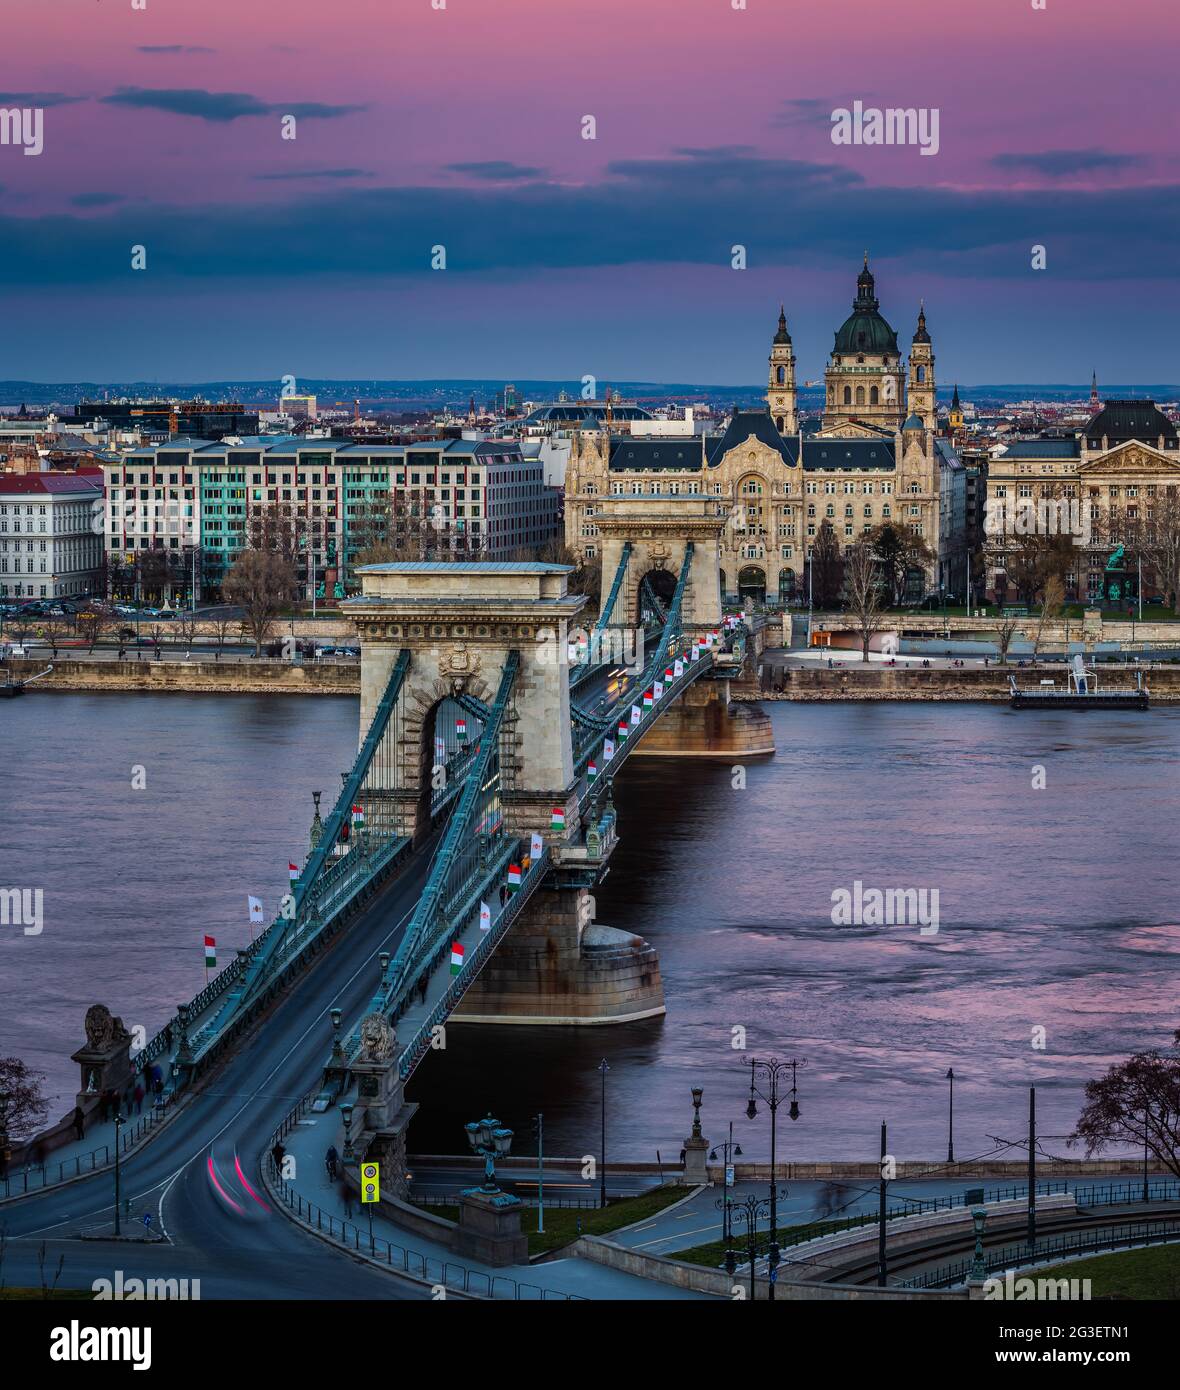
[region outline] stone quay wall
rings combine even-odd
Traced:
[[[24,698],[55,691],[88,692],[143,692],[344,695],[360,695],[360,662],[323,663],[224,658],[220,660],[149,659],[145,652],[142,660],[90,660],[69,658],[9,660],[5,665],[14,681],[31,678],[52,665],[53,671],[29,686]]]

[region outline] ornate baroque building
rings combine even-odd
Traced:
[[[1077,438],[1014,441],[992,457],[988,468],[988,511],[1018,514],[1026,509],[1037,518],[1038,533],[1055,525],[1060,532],[1069,528],[1077,562],[1065,578],[1066,599],[1085,602],[1122,599],[1134,594],[1139,574],[1124,575],[1120,594],[1111,591],[1106,565],[1120,540],[1180,505],[1180,439],[1175,426],[1151,400],[1107,400]],[[1017,600],[1017,586],[1008,573],[1009,557],[1020,548],[1012,526],[990,526],[986,544],[986,597],[994,601]],[[1155,577],[1144,569],[1144,589],[1159,592]]]
[[[906,366],[900,355],[895,331],[881,315],[866,257],[851,314],[837,332],[825,378],[825,406],[821,432],[804,438],[799,429],[795,351],[782,310],[770,348],[767,411],[736,411],[722,434],[649,439],[613,434],[605,422],[588,417],[574,433],[566,475],[565,540],[586,559],[599,551],[595,513],[599,498],[609,495],[702,495],[715,497],[730,513],[721,544],[722,585],[726,597],[785,601],[806,596],[806,567],[817,533],[826,519],[842,550],[885,521],[906,524],[922,535],[934,557],[925,570],[908,575],[909,596],[917,599],[944,586],[951,595],[963,592],[966,582],[965,470],[948,441],[937,434],[933,348],[922,309]]]

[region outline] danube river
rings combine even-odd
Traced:
[[[644,935],[660,952],[668,1012],[664,1019],[592,1030],[457,1026],[412,1082],[411,1096],[423,1104],[410,1138],[418,1153],[463,1150],[462,1124],[491,1109],[531,1152],[530,1116],[543,1109],[550,1154],[588,1154],[599,1146],[600,1059],[607,1059],[608,1150],[618,1157],[675,1160],[691,1119],[690,1086],[703,1085],[705,1133],[719,1140],[731,1121],[747,1156],[768,1152],[768,1117],[747,1121],[739,1028],[750,1052],[808,1059],[798,1078],[801,1119],[780,1124],[780,1158],[872,1159],[883,1119],[898,1156],[945,1159],[948,1067],[955,1069],[955,1156],[994,1152],[991,1136],[1018,1140],[1026,1122],[1028,1085],[1035,1083],[1045,1151],[1062,1154],[1088,1078],[1133,1049],[1167,1045],[1180,1021],[1180,711],[1018,714],[1000,706],[901,704],[770,704],[779,753],[749,767],[742,788],[729,767],[633,758],[616,784],[621,841],[598,897],[598,920]],[[286,883],[286,861],[304,854],[315,788],[333,795],[356,746],[357,703],[337,698],[39,694],[3,706],[1,883],[44,889],[44,930],[35,937],[9,925],[0,939],[0,1055],[18,1054],[47,1073],[54,1118],[71,1104],[85,1008],[97,1000],[149,1033],[203,984],[202,935],[216,936],[219,965],[248,940],[245,894],[263,896],[269,918]],[[861,885],[938,890],[938,927],[832,925],[832,893]]]

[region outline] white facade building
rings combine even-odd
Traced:
[[[47,598],[84,596],[95,591],[101,579],[104,548],[102,529],[103,480],[100,474],[31,473],[27,474],[0,474],[0,598]]]

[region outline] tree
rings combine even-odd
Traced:
[[[44,1122],[48,1109],[48,1103],[43,1092],[44,1074],[31,1069],[18,1057],[2,1057],[0,1061],[0,1149],[10,1140],[24,1138],[36,1132]]]
[[[1085,1088],[1085,1105],[1070,1143],[1085,1143],[1087,1156],[1112,1145],[1131,1145],[1139,1153],[1145,1148],[1170,1172],[1180,1179],[1180,1055],[1165,1056],[1152,1048],[1111,1067],[1103,1077],[1089,1081]],[[1180,1046],[1180,1030],[1175,1030],[1172,1041]]]
[[[997,630],[997,635],[1001,665],[1006,664],[1008,651],[1020,623],[1020,618],[1013,616],[1001,616]]]
[[[811,578],[813,603],[821,610],[834,607],[838,599],[842,584],[842,563],[837,539],[830,521],[825,518],[820,527],[811,554]]]
[[[1059,616],[1064,604],[1064,581],[1060,575],[1052,574],[1046,579],[1039,620],[1036,629],[1033,653],[1034,657],[1039,654],[1040,646],[1046,621],[1051,617]]]
[[[281,607],[296,595],[297,583],[294,568],[290,559],[280,551],[249,548],[239,553],[225,579],[223,593],[228,602],[241,607],[244,613],[242,625],[254,644],[254,656],[258,657]]]
[[[871,638],[881,611],[881,579],[871,546],[866,539],[848,549],[845,556],[844,580],[847,609],[854,617],[861,639],[863,661],[867,663]]]
[[[904,597],[908,571],[913,568],[926,568],[934,559],[934,552],[920,535],[911,527],[902,523],[884,522],[875,528],[868,537],[877,560],[889,604],[899,605]]]
[[[1157,489],[1157,497],[1148,505],[1146,515],[1137,528],[1137,548],[1149,568],[1153,570],[1167,602],[1175,613],[1180,613],[1180,492],[1173,483]]]

